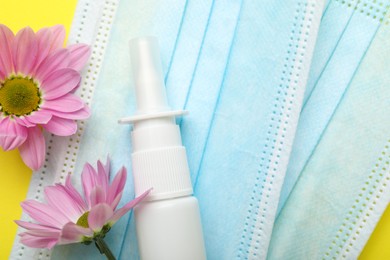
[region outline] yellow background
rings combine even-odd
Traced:
[[[3,152],[0,147],[0,175],[1,179],[0,184],[0,259],[7,259],[10,253],[17,227],[13,220],[20,218],[21,210],[19,204],[24,198],[27,192],[28,186],[31,176],[31,171],[23,164],[17,151]],[[51,26],[57,24],[64,24],[68,33],[69,31],[77,1],[73,0],[0,0],[0,22],[8,26],[15,32],[24,27],[29,26],[36,30],[42,27]],[[360,257],[361,260],[375,259],[390,259],[390,208],[388,208],[374,232],[372,236]]]
[[[29,182],[31,178],[31,170],[24,165],[19,155],[18,151],[4,152],[0,149],[0,249],[0,260],[8,259],[15,236],[17,227],[13,220],[20,218],[21,212],[20,202],[24,200],[27,192]],[[74,12],[77,2],[76,0],[0,0],[0,23],[7,25],[15,32],[24,27],[29,26],[36,31],[41,28],[58,24],[62,24],[66,27],[66,31],[69,32]]]

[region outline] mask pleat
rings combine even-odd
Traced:
[[[334,8],[329,9],[321,24],[319,34],[318,43],[313,59],[313,65],[311,68],[306,95],[302,109],[301,115],[288,170],[282,191],[278,213],[285,203],[299,176],[310,158],[334,114],[359,67],[379,28],[385,6],[382,6],[376,19],[375,19],[360,10],[370,10],[366,3],[360,2],[357,4],[353,1],[348,5],[342,5],[336,1]],[[340,35],[335,34],[334,27],[330,25],[339,20],[342,21],[347,21]],[[332,36],[337,39],[331,52],[327,52],[326,42],[329,37],[331,42]]]
[[[384,210],[388,205],[390,194],[388,187],[390,179],[389,165],[390,159],[388,130],[390,125],[388,118],[390,92],[388,87],[390,83],[389,70],[390,53],[389,48],[390,42],[389,11],[390,3],[386,1],[365,1],[355,12],[354,17],[360,16],[360,20],[352,20],[360,30],[355,29],[355,33],[346,34],[351,28],[347,29],[336,50],[331,67],[338,70],[331,80],[327,75],[330,89],[330,82],[344,89],[341,97],[336,97],[337,105],[329,100],[316,107],[312,106],[312,112],[334,110],[319,138],[315,140],[317,144],[306,160],[305,166],[297,170],[299,177],[276,221],[268,255],[268,259],[300,259],[304,258],[317,259],[356,259],[359,255]],[[292,166],[298,164],[296,154],[302,154],[311,136],[307,133],[305,142],[299,132],[309,128],[315,131],[318,121],[313,117],[304,121],[304,115],[302,115],[286,179],[292,178],[289,175]],[[340,43],[347,41],[355,43],[349,50]],[[353,69],[342,67],[338,64],[345,64],[350,61]],[[312,98],[317,90],[318,86],[313,91]],[[352,8],[346,5],[339,8]],[[345,73],[349,79],[344,81]],[[323,89],[325,99],[327,90]],[[360,57],[352,57],[351,53]],[[348,82],[345,87],[342,82]]]

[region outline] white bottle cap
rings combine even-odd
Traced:
[[[175,115],[183,115],[187,111],[180,110],[172,111],[168,105],[159,52],[157,38],[153,37],[134,38],[130,42],[130,52],[132,69],[136,92],[137,111],[134,116],[119,120],[119,123],[134,123],[134,129],[132,132],[133,154],[132,152],[133,173],[136,197],[151,187],[154,189],[149,196],[149,200],[154,200],[171,198],[183,196],[187,196],[192,194],[192,188],[185,149],[182,145],[179,127],[175,123]]]

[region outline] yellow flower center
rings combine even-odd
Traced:
[[[89,228],[88,219],[89,211],[86,212],[77,220],[76,225],[86,228]]]
[[[11,115],[20,116],[27,115],[34,111],[38,110],[39,106],[41,102],[41,94],[37,85],[32,78],[26,77],[16,76],[8,78],[0,85],[0,101],[1,111],[6,115]]]

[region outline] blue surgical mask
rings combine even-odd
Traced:
[[[298,117],[322,8],[322,2],[288,1],[283,2],[243,1],[238,17],[238,22],[234,23],[236,13],[226,10],[224,4],[216,2],[212,13],[196,68],[183,106],[190,111],[190,115],[182,119],[181,124],[183,142],[187,149],[189,161],[195,193],[199,200],[204,229],[206,249],[209,259],[265,259],[272,230],[278,198],[286,167]],[[230,27],[234,27],[234,37],[229,44]],[[180,88],[179,82],[168,86],[168,94],[170,88]]]
[[[58,182],[69,172],[73,172],[77,181],[84,162],[104,158],[108,152],[113,159],[112,166],[114,172],[123,164],[131,170],[130,129],[116,123],[119,118],[132,114],[135,110],[135,95],[132,83],[128,49],[128,38],[150,34],[159,37],[163,66],[166,76],[168,99],[172,107],[188,109],[191,114],[178,122],[181,126],[183,142],[187,149],[189,162],[195,194],[199,200],[208,259],[265,258],[271,234],[280,192],[298,119],[322,10],[323,2],[291,0],[280,3],[276,1],[135,1],[97,1],[80,0],[71,39],[91,43],[93,47],[90,67],[86,71],[81,94],[92,106],[92,116],[87,122],[81,125],[80,132],[71,139],[64,141],[53,139],[46,169],[36,174],[37,178],[46,178],[48,171],[59,174],[55,177]],[[114,226],[105,239],[119,259],[139,259],[138,255],[133,216],[129,214]],[[77,259],[83,252],[83,259],[96,258],[95,248],[82,245],[71,245],[57,247],[52,254],[54,259]],[[43,250],[23,250],[16,244],[14,253],[23,252],[24,256],[51,254]],[[123,197],[131,198],[133,194],[133,182],[129,180]],[[38,180],[32,183],[29,196],[37,195]],[[52,153],[57,148],[59,153]]]
[[[321,24],[316,47],[310,72],[299,123],[299,127],[294,142],[294,146],[280,200],[278,213],[283,206],[306,164],[333,115],[336,108],[342,99],[366,52],[370,46],[380,26],[380,20],[384,18],[389,2],[369,0],[359,1],[352,0],[348,1],[331,0],[325,9]]]
[[[310,77],[318,77],[308,82],[318,82],[307,96],[306,106],[302,112],[289,166],[286,177],[281,199],[281,212],[276,220],[268,259],[356,259],[359,255],[381,215],[390,201],[389,143],[390,139],[388,132],[390,125],[387,112],[390,108],[389,70],[390,52],[389,1],[360,1],[355,11],[352,1],[348,1],[344,4],[335,1],[330,3],[327,13],[323,18],[329,20],[327,27],[322,23],[319,36]],[[352,17],[340,39],[332,31],[336,29],[329,24],[332,19],[336,27],[341,14]],[[323,68],[323,54],[330,54],[320,47],[328,44],[332,37],[336,39],[332,57],[328,57],[328,65]],[[327,42],[321,44],[321,39]]]

